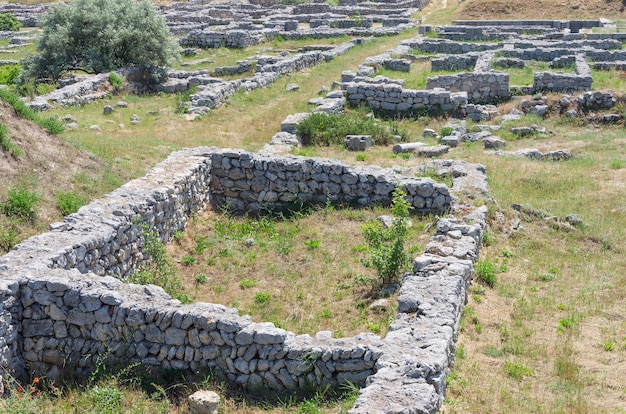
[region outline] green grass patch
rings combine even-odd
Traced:
[[[328,146],[343,145],[346,135],[370,135],[375,145],[388,145],[396,141],[396,135],[402,136],[402,133],[394,123],[385,122],[370,116],[366,116],[360,111],[350,111],[339,114],[328,114],[321,112],[313,113],[298,124],[296,133],[301,139],[303,145],[312,146]]]

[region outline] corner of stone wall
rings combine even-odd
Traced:
[[[441,160],[430,163],[439,171],[447,169],[451,176],[455,177],[453,191],[456,195],[451,215],[438,221],[436,234],[431,238],[425,249],[425,253],[415,259],[413,272],[404,275],[398,299],[398,315],[384,340],[383,353],[376,363],[376,373],[370,377],[350,413],[354,414],[379,413],[434,413],[439,411],[444,398],[445,378],[454,362],[455,344],[463,308],[467,300],[467,293],[473,274],[473,264],[478,258],[487,216],[487,206],[471,207],[457,197],[466,191],[479,192],[487,201],[489,197],[484,166],[465,162]]]

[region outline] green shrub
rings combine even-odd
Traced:
[[[365,224],[363,230],[364,236],[368,245],[368,258],[363,262],[368,266],[374,267],[377,271],[379,276],[379,283],[386,284],[396,281],[409,264],[409,257],[404,247],[408,232],[408,219],[411,207],[405,196],[406,194],[401,188],[397,187],[393,193],[391,210],[394,220],[391,226],[388,228],[378,221],[371,221]]]
[[[110,72],[109,75],[109,81],[114,88],[116,92],[117,92],[121,91],[123,83],[123,77],[114,72]]]
[[[17,78],[18,78],[20,71],[20,65],[16,64],[8,64],[0,66],[0,84],[5,85],[14,85]]]
[[[68,215],[76,212],[81,207],[87,203],[87,198],[81,195],[74,192],[68,191],[70,192],[60,192],[56,193],[55,197],[57,202],[57,206],[64,217]]]
[[[207,282],[208,281],[208,277],[206,274],[202,273],[199,273],[195,275],[195,279],[197,283],[203,284]]]
[[[133,273],[129,280],[130,283],[143,284],[153,284],[162,287],[168,294],[184,303],[192,303],[191,298],[183,292],[183,285],[176,273],[176,269],[167,256],[165,248],[162,242],[160,242],[156,233],[144,224],[138,224],[142,231],[143,253],[150,258],[150,262],[142,265],[139,270]]]
[[[17,186],[9,189],[6,200],[0,204],[0,211],[4,214],[8,216],[24,219],[34,219],[36,215],[37,205],[41,197],[37,192],[29,190],[21,186]]]
[[[0,98],[12,106],[17,113],[26,119],[34,122],[54,134],[58,134],[64,131],[64,127],[63,122],[53,117],[47,118],[42,118],[31,108],[22,101],[18,96],[4,88],[0,88]]]
[[[0,31],[19,31],[23,25],[21,23],[16,17],[9,13],[0,13]]]
[[[92,391],[91,395],[94,406],[93,408],[95,412],[106,414],[113,414],[122,413],[122,401],[123,397],[121,392],[114,388],[95,386]]]
[[[37,83],[35,87],[35,91],[37,95],[46,95],[50,93],[58,88],[58,83],[42,82],[41,83]]]
[[[454,128],[449,126],[445,126],[441,128],[440,132],[440,136],[443,137],[451,135],[454,130]]]
[[[331,146],[336,145],[343,145],[344,141],[346,135],[371,135],[375,145],[387,145],[394,142],[397,129],[377,121],[372,117],[365,117],[360,114],[355,112],[336,114],[321,113],[313,113],[299,123],[296,129],[296,133],[301,139],[303,145]]]
[[[267,303],[271,300],[272,297],[271,294],[264,292],[258,292],[254,297],[254,302],[258,304],[262,304]]]
[[[13,248],[18,242],[17,236],[18,235],[14,228],[10,227],[10,228],[0,230],[0,249],[7,252]]]
[[[525,376],[531,376],[535,373],[532,369],[525,367],[518,363],[505,362],[504,368],[507,375],[516,380],[519,381]]]
[[[180,47],[170,34],[163,18],[159,16],[149,0],[74,0],[68,3],[55,3],[41,21],[43,32],[37,44],[38,55],[23,61],[24,70],[18,83],[25,83],[30,79],[47,79],[56,80],[68,71],[83,71],[89,73],[103,73],[126,66],[138,67],[141,73],[153,74],[157,72],[159,67],[168,66],[173,59],[178,59]]]
[[[494,287],[497,279],[496,272],[496,268],[495,264],[490,261],[486,259],[481,259],[476,262],[474,270],[478,282],[490,287]]]
[[[4,124],[0,123],[0,146],[2,147],[3,151],[8,153],[12,156],[16,158],[22,154],[22,150],[14,144],[8,135],[8,130]]]

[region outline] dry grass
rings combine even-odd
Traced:
[[[366,245],[362,232],[363,223],[383,213],[383,209],[367,209],[355,210],[343,205],[337,208],[328,206],[289,218],[249,218],[225,216],[208,211],[192,223],[181,236],[168,246],[169,253],[178,265],[178,273],[185,281],[186,291],[191,292],[194,300],[217,303],[238,308],[242,314],[250,314],[255,321],[270,321],[278,326],[300,334],[307,333],[313,335],[320,330],[331,330],[336,337],[350,336],[367,330],[380,335],[386,334],[390,320],[396,315],[393,295],[389,300],[389,306],[386,311],[369,310],[369,305],[380,296],[369,281],[377,281],[376,271],[363,265],[363,260],[367,258]],[[415,254],[428,237],[423,231],[430,220],[416,220],[406,247]]]

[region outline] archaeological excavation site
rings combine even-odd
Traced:
[[[139,367],[157,378],[186,378],[184,392],[165,381],[159,409],[129,404],[105,411],[93,396],[88,412],[293,412],[303,413],[620,412],[626,405],[626,261],[626,135],[624,127],[626,75],[626,32],[621,13],[599,16],[590,4],[563,5],[564,14],[548,20],[514,2],[497,15],[502,2],[413,0],[309,2],[267,0],[225,1],[191,0],[183,2],[154,2],[155,13],[177,43],[181,57],[147,88],[140,85],[138,71],[132,64],[96,73],[73,70],[53,81],[2,87],[0,119],[3,125],[0,202],[0,412],[68,412],[57,399],[75,384],[90,396],[113,385],[94,382],[104,377],[118,379],[124,367]],[[0,32],[0,78],[35,54],[46,18],[56,3],[24,4],[0,4],[0,13],[15,16],[22,29]],[[397,222],[409,226],[406,256],[393,281],[379,282],[365,228],[396,229]],[[253,229],[281,222],[309,238],[295,242],[275,230],[267,241],[252,230],[238,238],[231,233],[245,225]],[[157,261],[178,269],[176,294],[145,276]],[[63,126],[45,145],[26,144],[36,119],[49,119]],[[274,308],[284,295],[296,298],[287,308],[300,308],[312,324],[303,331]],[[355,118],[379,129],[340,129],[333,142],[320,142],[323,127]],[[32,189],[32,214],[18,214],[11,196]],[[298,287],[320,263],[329,269],[316,286]],[[331,306],[348,294],[354,295],[346,317]],[[325,227],[347,232],[335,246],[325,237]],[[399,193],[411,218],[393,216]],[[217,394],[217,403],[193,400],[194,391]],[[291,266],[292,279],[278,282],[273,277]],[[316,213],[311,229],[296,220]],[[341,318],[357,318],[351,329],[340,325]],[[279,258],[260,259],[277,245]],[[157,260],[153,244],[170,257]],[[61,208],[71,194],[73,202],[74,209]],[[119,405],[133,399],[120,393]],[[313,296],[311,311],[303,302]],[[380,260],[391,262],[388,250]]]

